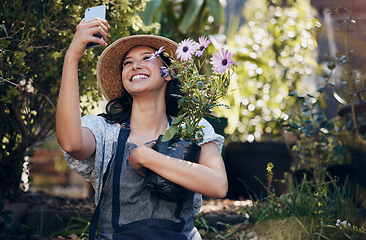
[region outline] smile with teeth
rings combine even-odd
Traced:
[[[132,81],[144,79],[147,79],[149,77],[147,75],[139,74],[134,76],[133,76],[131,80]]]

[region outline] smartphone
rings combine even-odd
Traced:
[[[84,16],[85,22],[86,22],[95,18],[105,19],[106,13],[106,7],[105,5],[101,5],[99,6],[88,8],[85,11],[85,18]],[[88,42],[86,49],[94,47],[100,46],[100,44],[92,42],[90,42],[89,44]],[[103,39],[102,34],[101,36],[98,32],[97,34],[93,34],[93,36]]]

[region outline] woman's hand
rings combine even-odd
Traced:
[[[132,150],[128,158],[129,163],[132,168],[138,173],[143,176],[147,175],[146,174],[146,169],[142,164],[142,159],[145,159],[142,157],[146,154],[149,154],[149,151],[153,151],[152,148],[154,146],[155,142],[152,142],[139,146]]]
[[[103,46],[107,46],[107,38],[108,30],[110,27],[107,21],[99,18],[95,18],[85,23],[84,19],[77,25],[77,30],[71,43],[68,50],[68,54],[72,54],[75,59],[79,60],[82,56],[85,50],[88,43],[93,42],[97,43]],[[92,35],[98,33],[102,35],[103,39],[94,36]]]

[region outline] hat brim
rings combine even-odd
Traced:
[[[101,55],[98,61],[97,66],[97,77],[98,85],[103,95],[108,101],[121,97],[122,93],[122,80],[121,76],[122,72],[122,62],[126,55],[128,51],[134,47],[139,46],[148,46],[158,49],[164,45],[164,51],[170,54],[175,52],[178,46],[176,42],[164,37],[152,35],[134,35],[119,39],[114,42],[105,49]]]

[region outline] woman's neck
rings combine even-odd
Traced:
[[[134,98],[131,114],[131,128],[130,141],[135,143],[138,145],[153,140],[157,139],[159,135],[163,134],[166,129],[168,122],[166,113],[165,100],[163,101],[156,100],[152,101],[137,101],[136,102]]]

